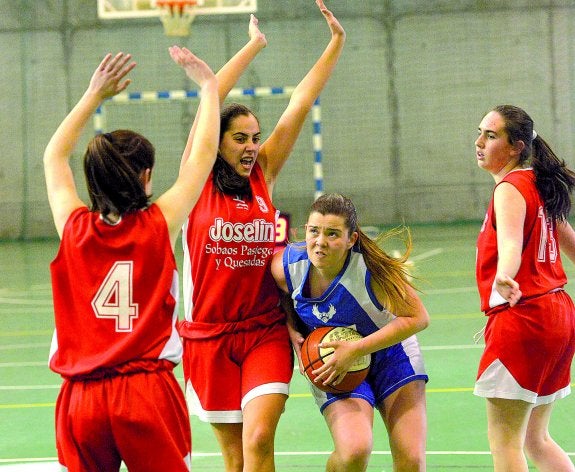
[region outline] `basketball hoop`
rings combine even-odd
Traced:
[[[195,17],[195,9],[198,4],[197,0],[156,0],[156,6],[163,11],[161,11],[160,18],[164,27],[164,31],[167,36],[188,36],[190,33],[190,27],[191,23]]]

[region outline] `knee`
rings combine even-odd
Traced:
[[[554,443],[553,441],[547,432],[543,434],[534,434],[528,431],[525,440],[524,448],[527,455],[531,458],[536,458],[545,450],[547,446]]]
[[[339,470],[366,470],[372,450],[371,444],[364,443],[366,444],[354,444],[353,447],[338,447],[334,453],[334,457],[341,467]]]
[[[273,454],[274,448],[274,431],[269,429],[264,424],[254,429],[244,436],[244,448],[254,453],[259,456],[264,456],[268,454]]]
[[[408,452],[405,452],[393,458],[394,466],[394,470],[405,472],[421,472],[426,470],[426,460],[424,451],[412,451]]]

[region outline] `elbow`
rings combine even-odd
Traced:
[[[417,331],[421,331],[425,329],[429,326],[430,322],[430,318],[428,313],[425,309],[420,315],[418,318],[417,327]]]

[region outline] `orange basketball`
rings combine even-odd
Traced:
[[[324,359],[332,355],[334,348],[319,348],[320,342],[343,341],[351,341],[363,338],[358,332],[351,328],[326,326],[314,329],[305,339],[301,348],[301,357],[305,375],[312,384],[324,392],[333,393],[346,393],[351,391],[357,387],[366,377],[369,371],[371,355],[364,356],[357,360],[347,373],[342,381],[337,385],[324,385],[320,382],[314,383],[315,376],[311,372],[324,364]]]

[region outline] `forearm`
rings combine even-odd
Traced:
[[[302,80],[293,91],[290,102],[297,102],[308,105],[306,107],[311,107],[325,86],[337,64],[345,42],[345,34],[341,33],[335,33],[332,37],[328,45],[320,57]]]
[[[368,355],[399,343],[422,330],[426,328],[428,324],[424,319],[416,317],[395,317],[391,322],[374,333],[365,337],[357,343],[357,356]]]
[[[575,263],[575,233],[572,227],[569,222],[565,221],[563,222],[558,222],[557,226],[557,230],[559,239],[559,246],[561,251],[569,258],[572,263]]]
[[[69,159],[81,136],[88,122],[91,118],[101,102],[100,98],[93,93],[85,92],[83,96],[59,126],[49,142],[45,150],[44,157],[45,164],[48,160],[58,159],[66,160]]]
[[[195,135],[199,138],[196,143],[197,151],[193,153],[200,156],[215,156],[217,152],[219,136],[219,126],[214,126],[214,123],[219,123],[219,101],[217,92],[218,88],[218,83],[216,77],[202,85],[201,93],[202,97],[198,113],[198,120],[196,120],[190,132],[190,137]],[[191,149],[191,138],[189,142]]]
[[[513,241],[502,241],[498,243],[499,247],[498,251],[497,274],[504,274],[512,278],[514,278],[519,270],[521,263],[521,257],[522,251],[520,246]]]
[[[256,56],[266,46],[266,42],[260,38],[253,38],[241,49],[220,69],[216,75],[218,82],[218,91],[220,102],[223,102],[231,90]]]

